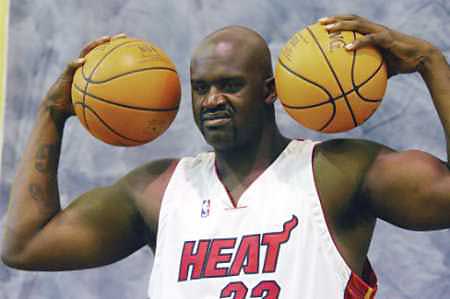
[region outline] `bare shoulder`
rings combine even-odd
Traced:
[[[381,152],[391,150],[385,146],[371,141],[356,139],[335,139],[333,140],[325,141],[317,145],[315,150],[314,165],[315,175],[317,186],[324,208],[330,211],[329,215],[333,218],[332,221],[338,223],[340,218],[348,218],[349,215],[356,215],[365,216],[360,213],[355,213],[355,210],[362,211],[364,202],[363,195],[361,192],[361,187],[364,183],[367,174],[373,163]]]
[[[398,151],[381,144],[367,140],[353,139],[337,139],[323,142],[318,145],[316,151],[316,155],[325,160],[330,161],[348,174],[353,173],[363,173],[366,178],[370,180],[372,175],[378,179],[391,177],[389,174],[395,174],[399,172],[403,172],[413,168],[421,168],[425,171],[429,170],[431,171],[437,168],[443,171],[447,171],[446,162],[438,159],[432,155],[423,151],[414,149],[402,151]]]
[[[386,147],[371,141],[352,139],[336,139],[317,144],[313,162],[314,174],[317,190],[330,232],[345,259],[354,270],[361,274],[375,224],[376,219],[370,212],[365,193],[362,188],[368,171],[377,157]]]
[[[385,150],[390,151],[390,149],[384,145],[372,141],[360,139],[331,139],[333,140],[324,141],[317,145],[316,153],[319,153],[329,158],[336,159],[343,159],[347,161],[353,160],[360,160],[360,162],[364,162],[369,163],[374,160],[380,151]]]
[[[162,180],[168,180],[171,176],[174,171],[179,159],[162,159],[149,162],[133,170],[121,179],[118,183],[120,185],[131,193],[136,195],[144,191],[151,185]]]
[[[149,242],[153,243],[156,235],[160,208],[163,195],[173,173],[179,161],[178,159],[162,159],[149,162],[135,169],[118,181],[117,184],[120,189],[127,194],[141,215],[146,224],[151,235]]]
[[[347,185],[358,185],[362,178],[367,172],[381,151],[391,151],[385,146],[368,140],[354,139],[334,139],[319,143],[315,148],[314,165],[316,172],[316,178],[319,179],[324,176],[329,176],[330,179],[337,180],[345,179]]]
[[[450,179],[448,163],[439,159],[428,153],[418,150],[396,151],[386,146],[369,141],[343,139],[323,142],[317,146],[314,162],[314,166],[318,191],[325,209],[329,212],[332,222],[338,223],[343,219],[353,219],[355,224],[369,222],[376,218],[380,218],[393,224],[410,229],[429,229],[439,227],[447,227],[448,215],[442,216],[443,211],[448,211],[448,197],[444,196],[446,188]]]
[[[395,151],[383,150],[377,155],[366,176],[363,191],[368,196],[367,201],[370,205],[370,209],[373,215],[393,224],[407,229],[422,230],[448,228],[450,224],[448,215],[450,210],[449,189],[450,175],[448,163],[428,153],[418,150]]]

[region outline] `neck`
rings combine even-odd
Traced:
[[[243,146],[229,150],[222,151],[216,150],[216,165],[219,177],[224,181],[235,180],[245,184],[246,180],[250,183],[272,163],[286,147],[290,140],[282,135],[281,134],[276,126],[263,130],[263,133],[260,138]]]

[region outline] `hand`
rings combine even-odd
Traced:
[[[62,73],[49,89],[45,98],[44,99],[43,104],[51,113],[52,117],[63,121],[74,114],[71,97],[71,91],[74,73],[78,68],[84,64],[86,55],[93,49],[98,46],[114,39],[126,37],[126,34],[119,34],[114,36],[104,36],[89,43],[83,47],[78,58],[71,61],[66,67]]]
[[[361,17],[353,15],[343,15],[323,18],[318,21],[330,32],[347,31],[355,31],[365,35],[345,46],[349,50],[354,50],[369,45],[374,45],[380,49],[387,63],[389,77],[401,73],[409,73],[421,70],[427,59],[434,53],[439,51],[433,45],[428,42],[390,29],[382,25],[371,22]]]

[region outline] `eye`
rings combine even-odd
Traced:
[[[239,79],[226,79],[220,82],[220,88],[223,92],[228,93],[236,93],[238,92],[244,87],[245,83],[243,80]]]
[[[200,95],[204,95],[208,93],[210,87],[206,82],[200,81],[195,81],[191,83],[192,91]]]

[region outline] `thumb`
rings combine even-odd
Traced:
[[[75,59],[68,64],[67,65],[60,77],[61,80],[67,81],[71,81],[73,80],[73,76],[76,70],[77,69],[85,63],[86,59],[84,58],[78,58],[76,59]]]

